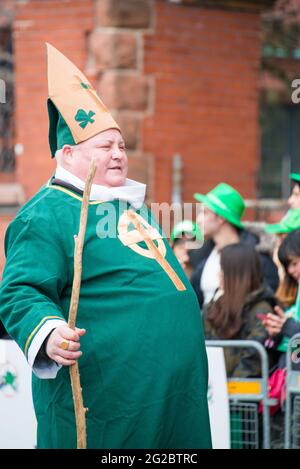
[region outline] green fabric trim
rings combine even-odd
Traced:
[[[62,116],[54,104],[51,99],[47,99],[47,104],[49,120],[49,143],[51,151],[51,156],[54,157],[57,150],[62,148],[64,144],[75,145],[75,141],[69,128],[67,124]]]

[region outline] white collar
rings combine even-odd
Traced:
[[[129,202],[135,209],[139,209],[144,204],[146,189],[146,185],[130,179],[126,179],[124,186],[112,187],[108,187],[96,184],[92,184],[90,196],[90,200],[110,201],[116,199],[123,200]],[[65,169],[61,166],[57,165],[55,176],[56,178],[73,185],[80,190],[84,190],[85,182]]]

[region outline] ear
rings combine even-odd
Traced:
[[[71,146],[67,144],[65,144],[62,148],[62,153],[63,161],[68,165],[70,165],[72,161],[73,155],[73,151]]]
[[[216,215],[216,219],[218,222],[220,226],[226,224],[224,223],[228,223],[227,220],[226,220],[222,217],[216,214],[214,215]]]

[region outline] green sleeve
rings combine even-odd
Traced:
[[[66,255],[63,248],[63,240],[59,237],[59,233],[52,220],[52,223],[43,216],[30,217],[25,218],[18,217],[10,224],[5,237],[5,244],[6,262],[0,292],[0,317],[7,331],[18,344],[27,357],[28,348],[36,334],[47,320],[58,319],[64,319],[60,306],[60,300],[61,294],[68,281]]]

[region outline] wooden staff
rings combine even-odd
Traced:
[[[75,330],[76,318],[77,314],[80,290],[82,270],[82,253],[83,249],[88,213],[88,206],[90,193],[93,179],[97,168],[93,158],[90,164],[88,176],[85,185],[80,215],[80,223],[78,236],[74,236],[75,245],[74,254],[74,273],[71,298],[69,311],[68,326],[74,330]],[[79,371],[78,363],[77,359],[75,363],[69,367],[71,382],[74,406],[76,422],[77,444],[77,449],[86,449],[86,413],[87,409],[83,406],[82,390],[80,382],[80,376]]]

